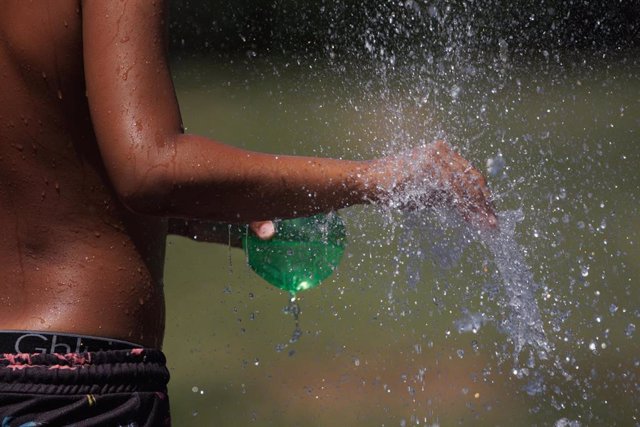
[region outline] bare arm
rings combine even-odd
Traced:
[[[246,151],[198,136],[183,134],[180,115],[165,53],[165,25],[166,13],[163,7],[147,0],[127,0],[120,2],[85,0],[83,4],[83,29],[85,72],[90,109],[99,145],[108,173],[120,198],[133,210],[147,214],[191,218],[205,218],[221,221],[243,222],[280,217],[300,216],[340,208],[372,198],[372,190],[363,179],[368,163],[318,158],[282,156]]]
[[[425,197],[417,198],[425,205],[440,203],[454,206],[469,220],[493,227],[495,220],[486,183],[480,173],[443,143],[432,144],[392,158],[363,162],[310,157],[280,156],[243,150],[202,137],[184,134],[178,106],[165,52],[165,7],[148,0],[125,0],[121,1],[83,0],[83,29],[85,74],[90,110],[98,142],[107,171],[121,200],[131,209],[142,213],[172,217],[197,218],[236,223],[306,215],[341,208],[354,204],[382,201],[394,205],[394,197],[407,188],[424,193]]]

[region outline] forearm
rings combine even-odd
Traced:
[[[274,155],[243,150],[194,135],[176,135],[166,146],[164,152],[150,157],[145,152],[136,160],[136,176],[126,180],[133,183],[125,193],[130,206],[136,210],[151,214],[189,218],[204,218],[235,223],[286,217],[303,216],[337,209],[355,204],[368,202],[376,198],[376,184],[370,177],[368,161],[350,161],[322,158]]]

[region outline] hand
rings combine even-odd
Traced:
[[[497,228],[497,221],[486,181],[482,174],[465,159],[458,154],[445,142],[437,141],[426,146],[416,148],[402,154],[377,161],[378,176],[382,179],[382,188],[387,194],[383,197],[389,204],[404,207],[435,206],[452,206],[468,221],[476,226],[493,229]],[[379,174],[382,168],[382,176]]]
[[[273,221],[254,221],[249,224],[249,228],[262,240],[268,240],[272,238],[275,234],[275,229]]]

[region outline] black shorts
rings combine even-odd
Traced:
[[[38,332],[0,331],[0,427],[61,426],[170,426],[167,386],[169,376],[164,355],[159,350],[145,349],[131,343],[101,338]],[[56,350],[66,350],[59,354]]]

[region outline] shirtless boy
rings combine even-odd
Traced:
[[[184,132],[167,62],[165,37],[166,9],[161,1],[141,0],[3,0],[0,23],[0,302],[0,415],[2,426],[35,425],[168,425],[167,373],[161,349],[164,325],[162,278],[165,243],[170,218],[181,218],[184,224],[173,231],[186,233],[201,220],[239,223],[313,214],[361,203],[382,202],[399,187],[424,181],[440,195],[426,199],[454,205],[467,218],[485,226],[496,226],[486,184],[480,173],[443,143],[433,143],[403,156],[366,161],[280,156],[247,151]],[[266,235],[272,233],[268,223],[260,223]]]

